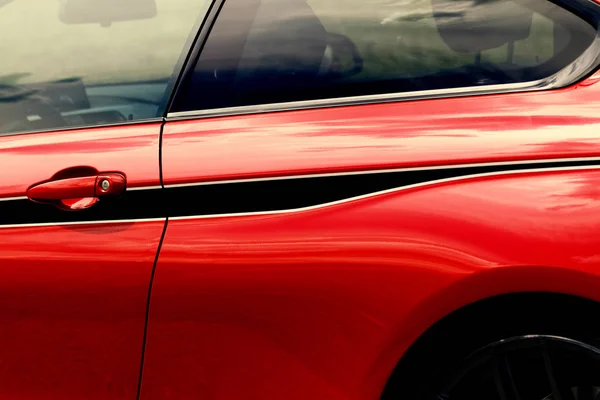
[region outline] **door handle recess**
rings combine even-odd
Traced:
[[[100,198],[107,197],[117,196],[125,192],[126,186],[126,181],[124,175],[117,173],[107,173],[93,176],[79,177],[59,179],[41,183],[33,186],[27,191],[27,195],[30,200],[35,202],[55,204],[63,208],[72,209],[70,210],[88,208],[95,204]],[[75,201],[75,200],[87,199],[87,202]]]

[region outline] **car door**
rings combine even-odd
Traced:
[[[448,309],[449,297],[432,304],[427,301],[465,275],[511,261],[528,264],[532,258],[514,260],[509,251],[495,247],[489,236],[511,240],[520,232],[501,228],[503,214],[486,211],[494,202],[494,193],[456,189],[441,193],[433,189],[465,176],[473,178],[519,170],[587,165],[586,157],[599,152],[598,119],[588,107],[598,100],[597,76],[576,85],[596,68],[598,52],[595,43],[598,6],[590,2],[557,4],[544,0],[497,0],[486,2],[421,0],[406,2],[327,0],[226,0],[215,22],[202,30],[197,49],[172,105],[162,136],[162,171],[169,218],[152,288],[141,399],[183,398],[322,399],[377,399],[402,353],[417,336]],[[438,182],[419,196],[413,194],[421,185]],[[509,201],[501,210],[519,209]],[[456,292],[456,302],[462,301],[465,292]]]
[[[135,398],[142,347],[148,286],[164,225],[164,217],[141,218],[130,211],[135,207],[126,197],[115,199],[109,205],[97,204],[86,210],[67,211],[50,204],[35,203],[27,197],[29,187],[43,182],[62,186],[46,191],[55,203],[88,201],[76,191],[86,190],[94,198],[97,177],[104,176],[110,181],[117,175],[126,177],[127,191],[159,186],[157,155],[160,122],[119,127],[37,133],[0,137],[0,213],[2,220],[0,227],[0,303],[2,376],[0,398]]]
[[[165,224],[165,216],[156,200],[160,185],[159,147],[164,98],[170,95],[169,84],[176,78],[189,41],[206,6],[196,1],[132,1],[125,7],[119,2],[64,1],[60,3],[19,0],[0,2],[0,24],[6,34],[0,46],[3,55],[0,64],[0,320],[0,399],[136,399],[143,348],[149,285]]]

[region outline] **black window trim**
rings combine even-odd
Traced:
[[[191,32],[183,48],[167,87],[161,103],[160,115],[166,118],[171,107],[181,88],[183,79],[191,73],[190,69],[194,66],[196,60],[203,46],[225,0],[206,0],[203,8],[198,19]]]
[[[589,76],[597,70],[600,64],[600,4],[592,0],[547,0],[582,18],[596,29],[596,36],[590,46],[574,61],[556,73],[540,80],[525,82],[467,87],[381,94],[287,102],[176,112],[170,112],[177,94],[192,72],[204,45],[223,5],[226,0],[215,0],[210,15],[200,31],[194,47],[180,76],[166,115],[166,122],[172,121],[276,112],[386,103],[445,98],[452,98],[487,95],[544,91],[568,87],[581,81]]]

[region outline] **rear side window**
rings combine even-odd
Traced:
[[[218,18],[192,74],[177,99],[174,111],[185,111],[319,99],[515,83],[535,81],[550,76],[570,64],[590,46],[596,35],[595,29],[579,17],[546,0],[227,0]]]
[[[0,24],[3,34],[0,43],[0,135],[18,132],[118,123],[162,116],[166,89],[183,50],[198,20],[208,7],[205,0],[0,0]]]

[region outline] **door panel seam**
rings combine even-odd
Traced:
[[[144,367],[149,321],[149,317],[151,302],[152,291],[156,270],[159,259],[162,246],[167,230],[169,220],[168,217],[165,221],[163,229],[157,249],[149,281],[147,300],[145,314],[144,326],[142,344],[141,358],[138,381],[138,386],[136,399],[139,400],[141,395],[141,391],[143,380],[143,373]]]

